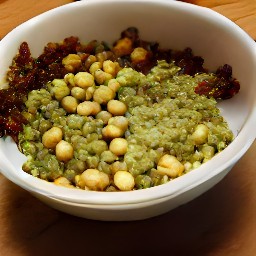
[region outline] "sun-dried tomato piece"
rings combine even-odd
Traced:
[[[19,54],[16,56],[15,61],[17,66],[22,68],[23,73],[25,70],[23,69],[31,69],[33,67],[34,63],[34,61],[32,57],[31,56],[30,50],[28,45],[27,42],[22,42],[19,49]]]
[[[195,92],[200,95],[205,95],[208,97],[212,97],[216,99],[227,99],[231,98],[236,94],[238,93],[240,89],[240,85],[239,81],[233,78],[232,77],[232,67],[226,64],[220,67],[219,67],[217,71],[216,72],[216,76],[210,79],[205,80],[199,83],[195,88]]]
[[[17,141],[18,143],[18,135],[23,129],[23,124],[26,124],[27,122],[27,121],[24,116],[23,116],[19,110],[14,108],[8,113],[2,116],[0,116],[0,136],[8,135],[12,137],[16,143]]]
[[[121,32],[121,38],[127,38],[131,39],[133,43],[141,39],[139,37],[139,32],[137,28],[135,27],[130,27],[125,30]]]
[[[204,62],[204,59],[199,56],[195,56],[193,53],[191,48],[187,48],[183,51],[177,51],[172,54],[172,58],[174,59],[176,65],[180,67],[182,69],[178,72],[181,74],[195,75],[196,73],[205,72],[206,72],[206,70],[203,66]]]

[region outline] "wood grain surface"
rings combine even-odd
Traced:
[[[161,216],[142,221],[128,222],[103,222],[84,219],[68,215],[50,208],[42,203],[25,191],[9,181],[0,174],[0,256],[30,256],[89,255],[96,256],[100,255],[113,256],[140,255],[201,256],[256,256],[256,141],[251,148],[224,179],[213,188],[193,201]],[[0,0],[0,38],[5,35],[13,28],[31,17],[60,5],[70,2],[65,0],[39,1]],[[255,10],[256,4],[255,0],[245,1],[226,0],[220,1],[213,1],[199,0],[192,3],[212,8],[233,20],[248,32],[252,37],[256,39],[256,17]]]
[[[21,1],[23,0],[0,0],[0,39],[13,29],[20,24],[33,17],[46,11],[65,4],[73,2],[69,0],[27,0]]]
[[[255,40],[256,40],[256,0],[186,0],[182,2],[187,2],[210,8],[223,15],[227,17],[233,21],[243,29]]]

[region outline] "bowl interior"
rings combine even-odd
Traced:
[[[233,67],[233,75],[241,82],[241,90],[235,97],[219,104],[220,108],[236,137],[230,146],[212,160],[192,172],[174,180],[168,184],[142,191],[118,193],[108,193],[80,191],[58,187],[45,181],[39,180],[21,171],[21,164],[25,161],[25,157],[19,153],[15,144],[9,139],[0,139],[0,155],[1,159],[0,168],[7,177],[27,190],[34,191],[47,195],[76,202],[93,203],[128,203],[154,199],[183,191],[211,178],[232,165],[245,153],[255,138],[255,132],[252,126],[256,119],[255,103],[256,65],[256,50],[254,41],[242,30],[228,19],[208,9],[185,3],[165,0],[151,1],[94,0],[71,3],[47,12],[32,19],[19,26],[7,35],[0,43],[0,57],[1,61],[0,78],[0,88],[4,86],[4,80],[5,74],[20,44],[24,41],[28,42],[29,46],[34,57],[38,56],[48,42],[58,42],[66,37],[77,36],[84,42],[94,39],[105,41],[111,44],[115,40],[119,38],[121,32],[128,27],[133,26],[139,29],[141,39],[159,42],[161,46],[181,50],[187,47],[191,47],[196,55],[202,56],[205,60],[205,67],[212,71],[226,63]]]

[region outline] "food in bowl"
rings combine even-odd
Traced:
[[[164,184],[198,167],[228,146],[233,141],[233,134],[216,105],[217,101],[233,97],[240,89],[240,83],[232,77],[232,68],[227,64],[221,67],[215,72],[208,72],[203,66],[203,58],[193,55],[190,48],[180,51],[161,49],[158,43],[141,40],[137,28],[131,27],[122,32],[120,38],[110,48],[106,43],[93,40],[88,43],[81,43],[77,37],[72,36],[59,43],[49,42],[43,52],[37,59],[32,58],[27,42],[23,42],[7,74],[7,79],[10,85],[8,89],[0,91],[1,98],[8,96],[2,103],[2,108],[10,110],[4,120],[9,120],[2,128],[2,134],[11,135],[28,159],[22,167],[24,171],[34,176],[62,186],[99,191],[125,191],[143,189]]]
[[[231,169],[245,153],[255,138],[255,83],[256,75],[254,71],[256,63],[255,48],[255,42],[243,31],[237,26],[226,18],[208,9],[183,3],[178,1],[159,0],[159,1],[95,0],[91,1],[79,1],[50,11],[34,18],[19,26],[0,41],[0,55],[1,59],[0,80],[4,79],[7,70],[21,43],[26,41],[30,47],[32,56],[39,56],[48,42],[58,42],[71,35],[77,35],[83,43],[96,38],[112,43],[119,37],[121,31],[128,26],[135,26],[139,29],[141,37],[148,41],[158,40],[162,47],[181,50],[189,46],[196,55],[204,57],[206,67],[213,72],[218,66],[227,63],[232,66],[233,74],[241,84],[239,94],[228,100],[218,101],[218,106],[234,134],[234,140],[220,153],[213,158],[194,170],[178,177],[165,184],[147,189],[109,193],[57,186],[52,183],[35,177],[23,171],[21,167],[27,158],[18,149],[16,144],[9,136],[0,138],[0,168],[3,175],[11,181],[52,207],[74,215],[92,219],[117,221],[124,220],[139,220],[162,214],[190,201],[210,189],[228,174]],[[97,16],[97,21],[92,25],[91,21],[95,20]]]

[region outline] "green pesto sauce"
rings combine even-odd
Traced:
[[[76,114],[69,114],[62,108],[57,100],[53,99],[50,92],[45,89],[30,92],[26,104],[27,109],[23,114],[28,117],[29,122],[19,136],[20,149],[28,158],[22,169],[34,176],[50,181],[62,176],[74,183],[74,177],[88,168],[97,168],[111,176],[111,165],[116,161],[125,161],[129,171],[135,178],[135,189],[142,189],[166,183],[171,179],[165,175],[159,175],[156,171],[157,162],[162,155],[167,153],[175,156],[185,167],[184,174],[198,167],[228,146],[233,139],[233,135],[227,124],[221,115],[215,99],[199,95],[194,92],[194,87],[201,81],[215,74],[198,74],[194,76],[184,75],[179,75],[179,68],[172,63],[167,63],[163,61],[159,61],[158,65],[152,69],[148,75],[144,75],[130,68],[120,70],[116,78],[121,85],[116,98],[128,105],[128,110],[125,115],[129,121],[129,127],[124,136],[128,142],[128,152],[123,156],[116,156],[108,150],[108,142],[103,140],[101,132],[104,126],[103,122],[91,116],[87,117]],[[71,143],[74,149],[74,157],[66,163],[61,162],[57,160],[53,150],[44,148],[41,139],[44,132],[54,126],[62,128],[65,140]],[[205,124],[209,130],[207,141],[199,146],[190,138],[198,124]]]

